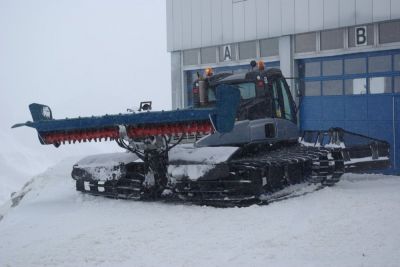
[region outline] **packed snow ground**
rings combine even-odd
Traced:
[[[17,198],[1,206],[0,213],[3,217],[0,223],[0,266],[286,266],[400,266],[400,177],[375,175],[347,175],[336,186],[296,198],[264,206],[253,206],[245,208],[229,208],[225,209],[181,204],[169,204],[158,202],[141,202],[117,200],[84,195],[75,191],[74,182],[70,177],[71,167],[79,158],[70,158],[35,177],[19,194],[26,194],[18,204]]]

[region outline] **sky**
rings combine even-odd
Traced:
[[[110,151],[118,149],[116,144],[65,145],[57,149],[51,146],[43,146],[39,144],[36,133],[33,129],[25,127],[11,130],[12,124],[32,120],[27,106],[34,102],[50,105],[54,118],[99,115],[126,112],[127,108],[134,108],[139,106],[140,101],[153,100],[153,109],[171,109],[170,55],[167,51],[166,40],[166,0],[4,0],[0,0],[0,156],[7,159],[19,157],[18,153],[34,151],[52,162],[75,153],[88,154],[100,151]]]

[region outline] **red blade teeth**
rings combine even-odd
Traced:
[[[119,138],[118,128],[106,128],[104,129],[84,130],[80,131],[62,132],[56,132],[44,134],[42,136],[43,141],[47,144],[54,144],[61,143],[65,144],[66,142],[71,143],[75,143],[78,141],[79,143],[84,142],[91,142],[92,140],[99,141],[103,138],[106,140],[109,138],[110,140]]]
[[[184,124],[168,124],[162,125],[140,126],[132,126],[127,129],[127,133],[130,138],[142,138],[150,136],[162,135],[175,136],[181,136],[184,134],[211,133],[212,129],[210,122],[191,122]]]
[[[131,138],[143,138],[151,136],[163,135],[172,136],[181,136],[185,134],[199,134],[197,133],[205,134],[212,133],[213,129],[211,123],[207,121],[203,122],[193,122],[168,124],[131,126],[127,128],[127,135]],[[62,132],[56,132],[44,134],[42,136],[43,142],[47,144],[70,143],[68,144],[79,142],[90,142],[93,140],[96,142],[101,142],[103,138],[105,141],[109,140],[111,141],[119,138],[119,131],[117,127],[112,128],[96,129],[91,129],[78,131]]]

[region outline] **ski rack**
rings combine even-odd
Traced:
[[[350,132],[338,127],[324,131],[314,130],[304,130],[302,136],[300,139],[300,143],[306,146],[323,147],[329,149],[337,149],[341,151],[344,160],[345,168],[345,172],[364,172],[370,170],[374,170],[388,168],[391,166],[390,157],[390,146],[388,142],[356,133]]]

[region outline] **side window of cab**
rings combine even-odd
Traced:
[[[292,121],[296,123],[297,119],[295,113],[295,108],[293,100],[288,86],[283,78],[281,79],[277,79],[272,82],[272,99],[274,104],[275,112],[276,117],[286,119]]]

